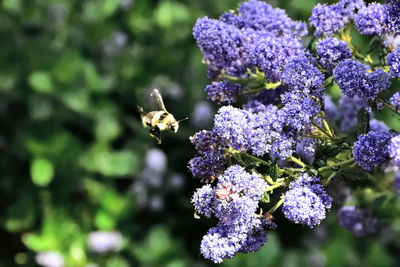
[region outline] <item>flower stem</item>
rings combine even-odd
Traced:
[[[275,184],[270,186],[266,188],[266,191],[270,191],[270,193],[272,193],[274,189],[275,189],[281,186],[283,184],[279,183],[277,183]]]
[[[246,163],[241,159],[240,155],[236,154],[231,154],[234,159],[239,162],[242,166],[246,166]]]
[[[271,214],[277,210],[283,203],[285,199],[283,196],[282,196],[280,200],[270,209],[267,212],[267,214]]]
[[[331,173],[327,179],[325,184],[331,183],[329,182],[336,176],[337,172],[335,171]]]
[[[262,91],[266,89],[263,87],[255,87],[257,88],[248,89],[243,91],[244,94],[255,93],[261,92]]]
[[[337,141],[337,137],[336,137],[329,133],[324,129],[319,126],[314,122],[312,122],[312,125],[320,131],[330,139],[334,140],[332,141]],[[329,129],[329,126],[328,127]]]
[[[246,153],[242,154],[244,155],[259,163],[264,165],[269,166],[271,165],[271,163],[261,159],[250,154]]]
[[[335,138],[334,135],[333,135],[328,123],[327,122],[324,117],[323,122],[324,126],[328,134],[333,138]]]
[[[268,183],[273,186],[274,185],[276,184],[271,178],[269,175],[265,175],[265,177],[263,174],[263,177],[267,182]]]
[[[281,82],[271,83],[266,82],[264,85],[265,89],[274,89],[281,85]]]
[[[333,165],[322,167],[318,169],[318,172],[320,172],[331,169],[342,166],[350,164],[354,162],[354,159],[351,159],[341,162],[338,163]]]
[[[292,156],[289,156],[288,159],[296,163],[304,168],[307,168],[310,167],[299,159],[296,158]]]

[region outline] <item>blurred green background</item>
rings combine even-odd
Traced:
[[[216,106],[205,101],[206,67],[202,62],[202,56],[191,35],[193,26],[197,18],[205,15],[216,18],[225,11],[236,8],[241,1],[231,0],[32,0],[2,0],[0,15],[0,153],[0,266],[36,266],[40,252],[54,252],[63,258],[64,266],[171,266],[206,266],[212,264],[202,259],[199,249],[201,238],[216,221],[212,219],[194,219],[190,199],[194,189],[201,184],[191,177],[186,168],[187,161],[195,154],[188,137],[196,131],[209,128]],[[313,230],[289,223],[277,216],[278,231],[269,233],[269,242],[257,253],[237,256],[224,262],[223,266],[394,266],[398,263],[399,249],[392,244],[393,234],[357,239],[349,232],[338,227],[334,211],[325,223]],[[153,88],[160,88],[167,108],[178,119],[189,116],[189,120],[181,123],[181,128],[177,134],[163,133],[163,144],[158,146],[141,125],[136,106],[143,106],[148,110],[155,107],[149,95]],[[90,245],[90,233],[95,231],[120,232],[122,240],[111,252],[103,253]],[[269,2],[286,10],[292,18],[306,20],[317,0]],[[380,117],[393,120],[387,113]]]

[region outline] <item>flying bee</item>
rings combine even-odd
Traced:
[[[142,107],[139,107],[139,111],[141,114],[142,123],[144,127],[151,127],[149,134],[157,140],[158,144],[162,143],[161,142],[161,131],[169,130],[175,133],[179,130],[179,122],[187,119],[187,118],[177,121],[172,114],[167,111],[164,104],[162,97],[158,89],[154,89],[151,94],[157,104],[161,110],[159,111],[144,112]]]

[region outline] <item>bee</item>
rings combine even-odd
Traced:
[[[187,118],[177,121],[172,114],[167,111],[164,104],[162,97],[158,89],[154,89],[151,94],[158,106],[162,110],[158,111],[144,112],[142,107],[139,107],[139,111],[141,115],[142,123],[144,127],[151,127],[149,132],[150,136],[151,136],[157,140],[158,144],[161,144],[161,131],[169,130],[175,133],[179,130],[179,122],[187,119]]]

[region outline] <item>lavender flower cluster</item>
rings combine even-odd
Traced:
[[[266,229],[276,229],[272,214],[280,208],[288,220],[312,228],[320,224],[332,208],[333,200],[324,187],[337,177],[352,179],[347,173],[354,169],[368,176],[391,166],[400,166],[400,135],[390,129],[383,123],[374,119],[374,108],[387,108],[400,115],[400,91],[388,99],[382,96],[392,87],[392,81],[400,76],[400,51],[395,42],[399,29],[399,1],[388,0],[385,4],[366,4],[361,0],[342,0],[333,5],[319,4],[313,8],[308,24],[315,30],[307,50],[303,45],[302,39],[309,31],[306,23],[293,20],[282,10],[260,1],[251,0],[241,4],[237,10],[222,14],[219,19],[199,18],[193,28],[193,34],[208,66],[207,76],[212,82],[204,88],[207,98],[220,105],[212,129],[197,132],[190,138],[198,155],[189,161],[188,167],[193,176],[198,178],[204,185],[195,191],[192,200],[195,210],[195,217],[216,217],[219,223],[207,232],[201,243],[201,251],[204,257],[218,264],[240,252],[244,253],[256,251],[266,242]],[[376,232],[378,223],[357,209],[344,207],[340,213],[340,225],[355,232],[358,236]],[[368,54],[362,54],[351,42],[351,21],[361,34],[378,36],[381,40],[379,60]],[[330,98],[326,89],[336,85],[341,89],[342,97]],[[276,192],[280,194],[277,203],[270,203],[270,196]],[[394,182],[400,192],[400,172]]]
[[[259,201],[268,185],[261,176],[255,173],[250,174],[242,167],[238,165],[232,165],[218,178],[218,182],[214,188],[207,184],[197,190],[194,195],[192,201],[198,214],[210,217],[213,213],[219,221],[218,225],[210,229],[203,239],[201,246],[202,254],[207,258],[219,264],[225,258],[231,258],[238,252],[248,252],[258,250],[266,241],[265,228],[275,227],[274,223],[270,222],[267,218],[255,214]]]
[[[326,215],[326,211],[329,211],[331,207],[332,198],[328,195],[317,177],[310,177],[307,173],[297,178],[295,182],[290,183],[289,190],[285,195],[285,199],[282,208],[282,210],[286,217],[293,222],[302,224],[312,228],[317,225],[319,225],[321,221],[325,219]]]

